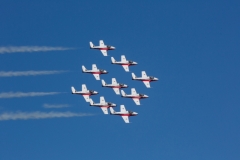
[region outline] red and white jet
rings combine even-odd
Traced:
[[[73,94],[75,94],[82,95],[86,101],[87,102],[89,102],[90,99],[89,96],[98,94],[98,92],[96,91],[91,90],[87,90],[87,88],[85,84],[82,84],[82,91],[76,91],[76,90],[73,86],[71,87],[72,93]]]
[[[97,49],[101,51],[104,56],[107,56],[107,51],[109,50],[113,50],[117,48],[114,47],[109,45],[105,45],[103,41],[104,40],[100,40],[99,42],[99,46],[94,46],[94,45],[91,41],[90,44],[90,49]]]
[[[125,122],[125,123],[129,123],[129,116],[135,116],[139,114],[136,112],[130,111],[126,111],[125,106],[124,105],[120,105],[120,112],[115,112],[113,108],[111,106],[110,109],[110,114],[113,115],[118,115],[122,117]]]
[[[144,98],[148,98],[149,96],[145,94],[140,94],[136,92],[135,88],[131,88],[131,94],[127,94],[129,95],[125,94],[125,93],[122,89],[121,91],[122,97],[127,98],[132,98],[136,105],[140,105],[140,101],[139,100]]]
[[[107,87],[112,88],[117,95],[120,95],[120,88],[125,88],[129,87],[125,84],[121,83],[117,83],[117,82],[115,78],[112,78],[112,84],[108,84],[104,82],[106,81],[102,80],[102,85],[103,87]]]
[[[147,88],[150,88],[150,82],[154,81],[158,81],[158,78],[151,76],[147,76],[146,72],[144,71],[142,71],[142,77],[136,77],[136,76],[133,72],[132,75],[132,80],[136,80],[141,81],[144,83]]]
[[[90,106],[100,107],[102,110],[104,114],[108,114],[108,108],[111,107],[116,107],[116,104],[110,102],[106,102],[103,96],[101,96],[100,99],[100,103],[94,103],[92,99],[90,99]]]
[[[126,60],[126,59],[125,55],[121,55],[121,61],[117,61],[113,58],[115,57],[111,57],[112,64],[122,65],[122,66],[126,72],[129,72],[129,66],[136,65],[137,65],[137,62],[135,62],[130,60]]]
[[[85,68],[86,67],[82,65],[82,72],[84,73],[88,73],[93,74],[96,80],[100,80],[100,74],[107,74],[108,72],[106,70],[100,69],[97,68],[96,64],[92,64],[92,70],[88,70]]]

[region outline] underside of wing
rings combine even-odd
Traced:
[[[101,107],[102,110],[104,114],[108,114],[108,110],[107,107]]]
[[[148,81],[143,81],[143,82],[147,88],[150,88],[150,82]]]
[[[127,116],[122,116],[122,117],[125,122],[125,123],[129,123],[129,117]]]
[[[107,50],[100,50],[104,56],[107,56]]]
[[[100,80],[100,78],[99,74],[93,74],[96,80]]]
[[[132,98],[136,105],[140,105],[140,100],[137,98]]]
[[[122,66],[126,72],[129,72],[129,69],[128,65],[122,65]]]
[[[120,93],[119,88],[113,88],[114,92],[118,95],[120,95]]]
[[[83,96],[87,103],[88,102],[90,101],[89,95],[83,95]]]

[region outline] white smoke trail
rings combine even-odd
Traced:
[[[10,53],[21,52],[40,52],[55,51],[59,51],[70,50],[74,48],[57,47],[41,46],[10,46],[8,47],[0,47],[0,54]]]
[[[1,113],[0,116],[0,121],[13,120],[20,120],[37,119],[55,118],[62,118],[75,117],[92,116],[92,114],[80,113],[66,112],[42,112],[38,111],[34,112],[23,112],[19,111],[21,112],[9,112]]]
[[[0,71],[0,77],[6,77],[21,76],[32,76],[43,75],[58,74],[66,72],[69,72],[67,71],[58,71],[54,70],[52,71],[6,71],[8,72],[4,71]]]
[[[44,104],[43,107],[46,108],[66,108],[71,106],[67,104],[66,104]]]
[[[60,92],[3,92],[5,93],[0,93],[0,98],[13,98],[28,97],[41,96],[54,95],[62,93]]]

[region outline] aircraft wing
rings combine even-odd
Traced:
[[[125,122],[125,123],[129,123],[129,117],[127,116],[122,116],[122,117]]]
[[[143,82],[147,88],[150,88],[150,85],[149,81],[143,81]]]
[[[99,43],[100,46],[104,46],[104,41],[102,40],[100,40]]]
[[[122,65],[122,66],[126,72],[129,72],[129,69],[128,65]]]
[[[100,50],[104,56],[107,56],[107,50]]]
[[[87,103],[88,102],[90,101],[89,95],[83,95],[83,96]]]
[[[145,71],[142,71],[142,76],[143,78],[147,78],[147,75]]]
[[[117,84],[116,78],[112,78],[112,84]]]
[[[107,107],[101,107],[102,110],[104,114],[108,114],[108,110]]]
[[[118,95],[120,95],[120,93],[119,88],[113,88],[114,92]]]
[[[121,60],[122,62],[126,62],[126,60],[125,55],[121,55]]]
[[[100,78],[99,74],[93,74],[96,80],[100,80]]]
[[[87,88],[85,84],[82,84],[82,91],[87,91]]]
[[[92,64],[92,69],[93,71],[97,71],[98,70],[96,64]]]
[[[140,105],[140,100],[137,98],[132,98],[136,105]]]
[[[102,95],[100,98],[100,103],[104,104],[105,103],[105,99]]]
[[[135,95],[136,94],[138,93],[136,92],[135,88],[132,88],[131,90],[131,94]]]

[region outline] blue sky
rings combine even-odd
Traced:
[[[239,119],[240,89],[239,59],[240,43],[239,1],[175,1],[95,1],[28,1],[17,1],[1,0],[0,5],[0,47],[19,46],[42,46],[72,48],[74,49],[62,51],[10,53],[1,54],[0,71],[69,71],[63,73],[48,75],[8,77],[0,77],[1,88],[0,93],[19,92],[62,92],[55,95],[15,98],[0,98],[0,115],[12,113],[12,117],[15,113],[64,113],[68,112],[86,115],[82,117],[4,120],[0,120],[0,159],[14,160],[19,159],[31,160],[54,159],[58,160],[73,159],[141,159],[187,160],[240,159],[240,136]],[[93,101],[99,101],[99,96],[104,96],[107,101],[125,105],[127,109],[140,113],[135,117],[130,117],[131,124],[125,124],[121,118],[116,116],[104,115],[99,108],[90,107],[81,96],[70,94],[70,87],[74,86],[78,90],[84,82],[89,89],[97,90],[100,94],[93,97]],[[98,67],[108,70],[109,74],[100,77],[109,83],[114,76],[119,82],[128,84],[130,88],[124,90],[129,93],[131,87],[135,87],[137,91],[149,95],[149,99],[141,100],[142,106],[136,106],[132,100],[115,95],[111,89],[102,88],[100,81],[96,81],[93,76],[80,72],[83,64],[89,69],[94,62]],[[135,61],[139,64],[129,69],[138,76],[144,69],[148,74],[160,78],[158,82],[151,83],[152,89],[147,89],[141,82],[131,81],[131,73],[126,73],[121,66],[111,65],[110,56],[118,60],[123,53],[127,58]],[[103,57],[99,51],[89,49],[89,40],[96,44],[101,39],[116,47],[116,51],[110,51],[108,57]],[[45,108],[46,105],[65,105],[65,108]]]

